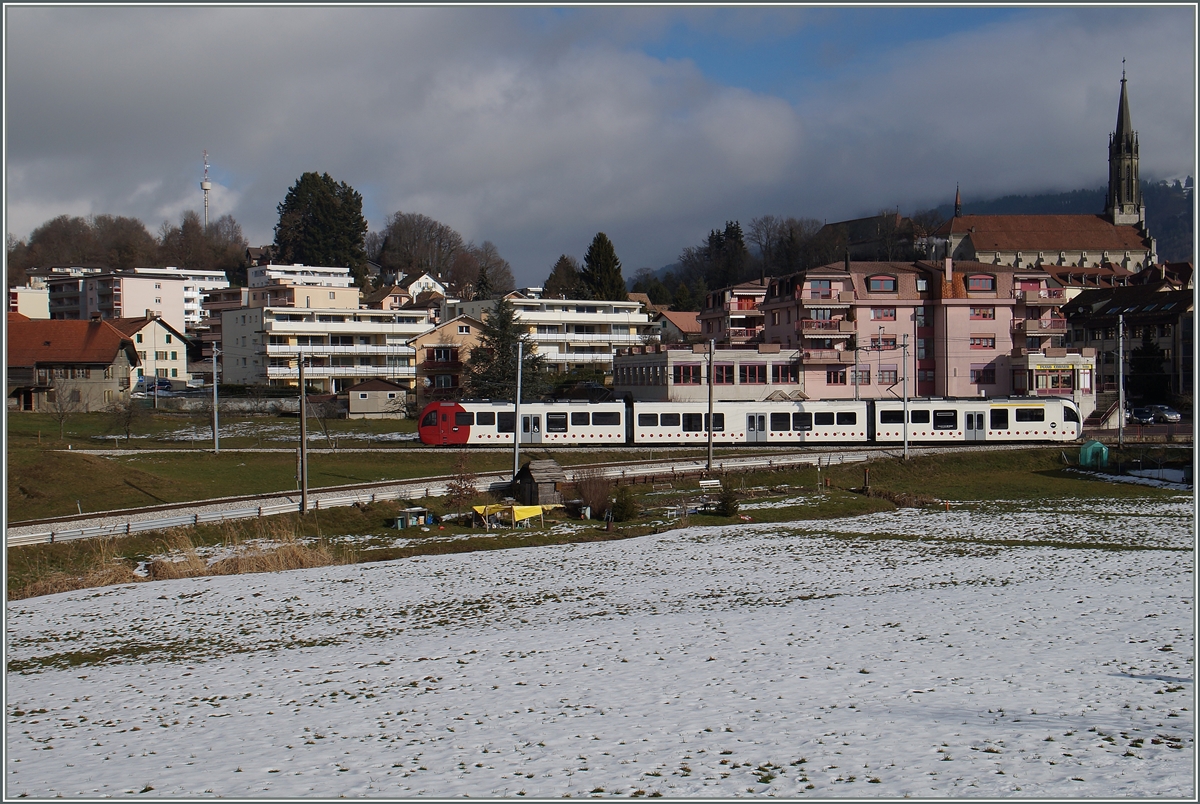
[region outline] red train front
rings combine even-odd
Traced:
[[[418,433],[422,443],[430,445],[463,445],[469,442],[472,416],[457,402],[432,402],[425,407],[418,420]]]

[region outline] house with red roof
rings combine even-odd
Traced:
[[[32,320],[19,314],[10,314],[8,318],[6,393],[8,410],[42,411],[61,401],[81,412],[102,410],[128,397],[131,390],[131,372],[140,364],[133,340],[99,317],[84,321],[72,320]]]

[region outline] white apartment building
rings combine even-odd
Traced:
[[[50,320],[49,303],[49,292],[43,283],[41,287],[27,286],[9,288],[9,303],[8,312],[19,313],[31,319]]]
[[[96,313],[104,320],[143,316],[160,317],[179,332],[185,331],[184,284],[181,279],[170,279],[153,276],[140,276],[127,272],[111,272],[84,276],[47,276],[46,284],[49,289],[49,310],[51,319],[74,320],[88,320]]]
[[[267,264],[251,267],[248,271],[248,287],[259,288],[271,285],[304,285],[349,288],[353,283],[353,278],[348,267],[330,267],[308,266],[300,264],[286,265]]]
[[[200,325],[208,313],[203,307],[205,294],[210,291],[228,288],[230,284],[223,270],[191,270],[170,266],[159,268],[135,268],[122,272],[122,274],[156,279],[182,282],[183,290],[183,318],[185,327],[190,330]]]
[[[302,354],[305,362],[305,383],[329,393],[337,393],[365,380],[375,378],[389,380],[411,389],[415,380],[415,351],[408,341],[431,328],[426,310],[387,311],[366,309],[282,307],[249,307],[223,311],[221,332],[222,382],[249,385],[297,386],[299,381],[299,360]]]
[[[641,332],[650,321],[637,301],[606,301],[528,298],[516,292],[506,297],[513,305],[517,322],[527,327],[530,338],[537,344],[537,353],[543,357],[546,370],[555,373],[566,373],[576,368],[592,368],[611,373],[615,349],[642,344]],[[466,301],[447,299],[443,305],[442,320],[449,320],[462,314],[483,321],[495,305],[493,300]]]

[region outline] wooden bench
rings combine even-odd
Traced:
[[[703,490],[721,489],[721,481],[718,479],[701,479],[699,482],[699,487]]]

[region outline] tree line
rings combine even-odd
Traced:
[[[60,215],[35,228],[27,240],[8,236],[6,246],[8,286],[25,285],[29,268],[54,265],[102,265],[116,270],[152,266],[175,266],[192,270],[221,270],[235,283],[245,285],[247,243],[237,222],[231,215],[224,215],[209,224],[206,231],[198,212],[190,210],[183,213],[177,226],[164,220],[155,236],[136,218],[107,215],[85,217]]]

